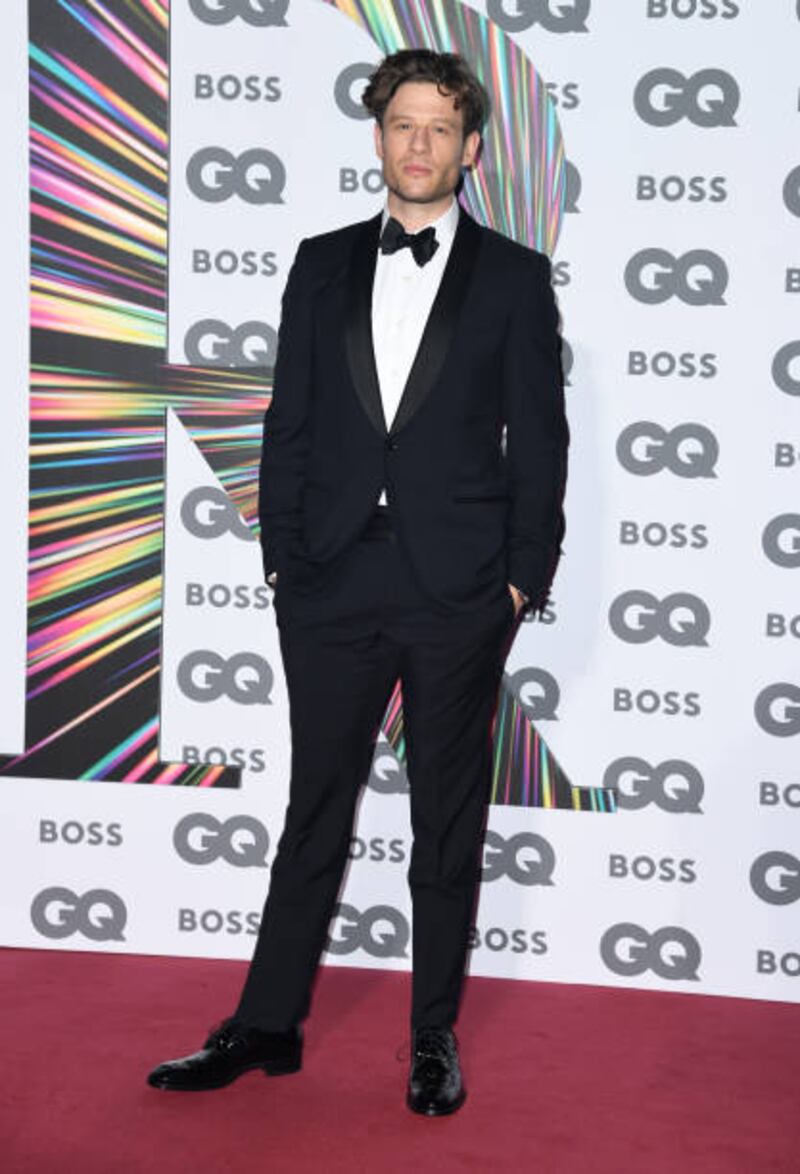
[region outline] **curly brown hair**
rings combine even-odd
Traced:
[[[362,104],[381,126],[385,111],[398,88],[406,82],[429,82],[436,85],[441,94],[454,97],[454,108],[463,110],[463,122],[464,138],[475,131],[480,133],[491,109],[487,92],[470,67],[460,55],[452,53],[440,53],[427,49],[406,49],[387,56],[372,75],[362,97]]]

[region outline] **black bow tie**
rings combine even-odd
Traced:
[[[400,222],[391,216],[385,224],[380,240],[380,249],[383,254],[392,254],[405,247],[410,248],[416,264],[422,268],[433,256],[439,246],[435,233],[435,229],[430,226],[415,234],[410,234],[406,232]]]

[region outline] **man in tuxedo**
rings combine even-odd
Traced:
[[[475,163],[489,100],[461,57],[408,49],[387,57],[373,75],[362,100],[375,119],[375,144],[388,190],[385,209],[373,219],[302,241],[285,289],[272,403],[266,415],[260,486],[261,533],[266,577],[272,583],[290,704],[292,755],[290,800],[256,948],[237,1010],[192,1056],[160,1065],[148,1078],[156,1088],[219,1088],[253,1067],[275,1074],[299,1070],[310,991],[346,863],[358,791],[368,776],[376,733],[395,682],[401,679],[413,839],[409,877],[413,910],[412,1047],[407,1102],[413,1111],[436,1116],[459,1109],[465,1097],[454,1031],[475,896],[491,767],[491,726],[504,660],[522,607],[542,607],[560,555],[567,443],[557,319],[547,258],[475,223],[455,200],[462,170]]]

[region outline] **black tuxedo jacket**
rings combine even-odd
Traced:
[[[564,409],[559,336],[548,258],[479,225],[462,210],[447,265],[393,423],[387,429],[377,378],[371,331],[371,297],[382,216],[301,242],[284,294],[272,402],[266,414],[260,478],[260,523],[266,575],[278,571],[279,592],[320,576],[362,531],[385,487],[394,526],[424,592],[438,605],[459,609],[480,607],[506,582],[514,583],[538,606],[544,602],[560,555],[568,432]]]

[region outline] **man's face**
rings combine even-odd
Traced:
[[[404,202],[415,204],[429,204],[444,200],[456,189],[462,167],[471,165],[476,156],[480,140],[478,132],[463,137],[463,111],[455,108],[453,97],[442,95],[435,84],[426,82],[407,82],[400,86],[386,108],[382,127],[375,125],[375,142],[377,154],[382,161],[384,178],[389,191]]]

